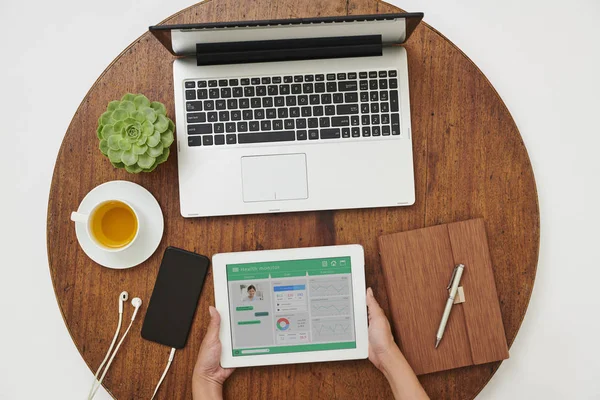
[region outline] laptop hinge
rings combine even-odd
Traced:
[[[365,35],[359,36],[313,38],[235,42],[207,43],[196,43],[196,50],[197,66],[210,65],[299,60],[371,56],[382,56],[382,35]]]

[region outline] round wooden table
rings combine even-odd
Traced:
[[[539,214],[534,177],[527,152],[516,126],[503,102],[485,76],[457,47],[428,25],[422,22],[406,45],[408,53],[416,188],[416,204],[410,207],[186,219],[179,214],[176,152],[152,173],[135,175],[113,168],[99,151],[95,124],[109,102],[128,92],[141,93],[166,105],[169,117],[174,118],[172,67],[172,56],[147,32],[115,59],[90,90],[77,111],[66,134],[57,159],[50,194],[47,225],[47,243],[50,269],[57,300],[73,341],[90,368],[95,371],[102,360],[115,330],[118,294],[124,289],[148,302],[164,249],[169,245],[211,256],[221,252],[359,243],[365,247],[367,281],[385,309],[389,309],[377,248],[378,235],[478,217],[485,219],[503,321],[509,345],[514,341],[528,304],[536,272],[539,243]],[[148,261],[130,270],[113,270],[99,266],[87,258],[79,246],[69,216],[91,189],[104,182],[121,179],[139,183],[156,196],[165,216],[165,232],[160,247]],[[379,399],[393,397],[384,377],[367,360],[238,369],[225,384],[226,398],[336,398]],[[164,20],[166,24],[399,12],[394,6],[372,0],[297,0],[261,1],[207,0]],[[140,333],[144,307],[103,384],[117,399],[150,398],[168,357],[169,348],[143,340]],[[164,399],[191,399],[190,380],[195,359],[208,322],[208,305],[214,304],[212,274],[208,275],[186,349],[179,351],[158,396]],[[499,366],[500,362],[421,376],[420,381],[432,398],[471,399],[485,386]],[[132,311],[128,304],[126,316]]]

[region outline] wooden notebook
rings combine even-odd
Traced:
[[[509,355],[489,253],[484,223],[481,218],[437,226],[406,232],[379,236],[379,248],[391,313],[391,317],[396,339],[409,363],[418,375],[455,368],[507,359]],[[464,290],[464,303],[454,305],[440,346],[435,350],[436,334],[448,296],[447,286],[456,264],[464,264],[465,268],[460,285]]]

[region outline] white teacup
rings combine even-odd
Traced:
[[[130,247],[137,240],[140,229],[140,221],[138,213],[130,203],[121,199],[111,199],[102,201],[97,203],[88,214],[76,212],[72,212],[70,219],[76,223],[81,223],[86,225],[86,232],[91,241],[100,249],[107,252],[120,252]]]

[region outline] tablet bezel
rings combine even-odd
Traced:
[[[364,257],[364,248],[360,245],[341,245],[336,246],[254,251],[244,252],[215,254],[212,259],[213,269],[215,303],[221,317],[221,322],[219,335],[222,347],[220,363],[223,368],[317,362],[356,359],[364,359],[368,357],[368,333]],[[337,257],[347,256],[351,257],[351,269],[356,349],[326,350],[293,353],[265,354],[253,356],[233,357],[232,352],[232,339],[230,321],[230,312],[226,271],[226,265],[246,263]]]

